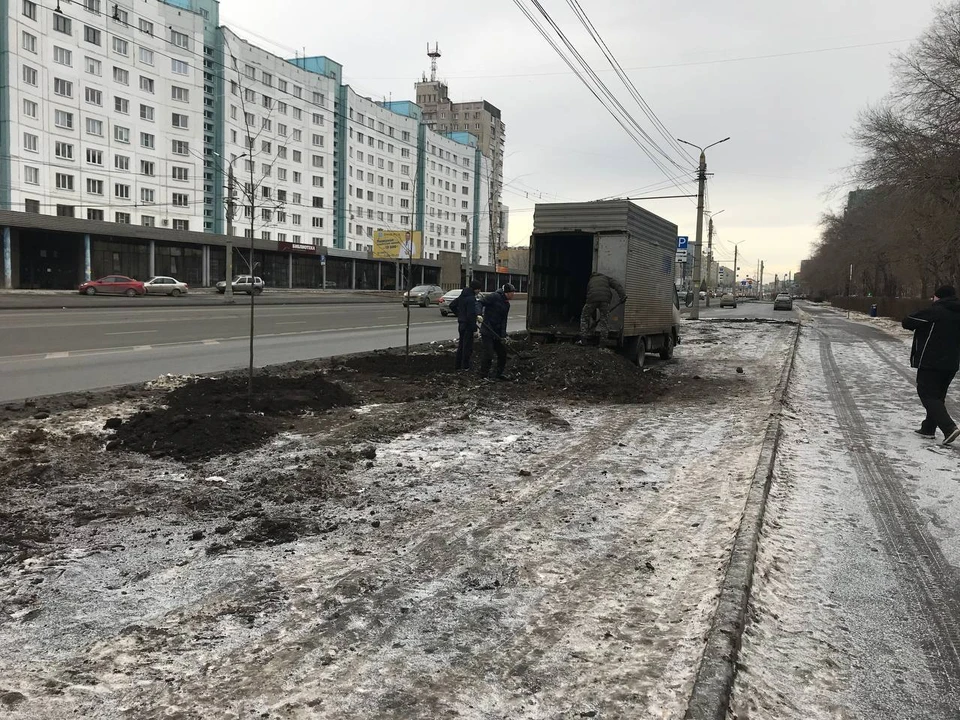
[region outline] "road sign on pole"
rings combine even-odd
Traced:
[[[689,240],[689,236],[677,236],[677,250],[679,251],[681,250],[686,251],[688,248]]]

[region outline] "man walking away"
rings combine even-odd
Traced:
[[[484,355],[481,365],[481,376],[485,378],[489,374],[494,354],[497,359],[497,365],[495,378],[499,380],[506,380],[504,373],[507,357],[504,341],[507,336],[507,327],[510,303],[514,296],[515,290],[513,284],[507,283],[499,290],[483,297],[480,301],[483,311],[483,320],[480,331],[481,339],[484,349]]]
[[[615,279],[600,273],[593,273],[588,280],[585,305],[582,310],[580,324],[580,337],[578,342],[582,344],[590,331],[590,327],[598,311],[600,315],[597,325],[602,342],[607,341],[609,334],[608,316],[612,298],[612,291],[616,291],[621,300],[625,302],[626,296],[623,286]]]
[[[916,433],[926,437],[934,437],[938,427],[945,436],[943,444],[950,444],[960,437],[960,429],[950,416],[944,404],[948,388],[960,366],[960,303],[952,286],[943,286],[936,290],[933,305],[905,318],[902,322],[903,328],[914,331],[911,355],[911,367],[917,368],[917,393],[926,411],[926,417]]]
[[[480,308],[476,293],[481,289],[481,283],[473,279],[450,304],[450,310],[455,313],[458,319],[458,345],[456,353],[456,370],[470,370],[474,338]]]

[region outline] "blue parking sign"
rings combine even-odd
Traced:
[[[688,249],[689,240],[689,236],[677,236],[677,250],[684,250]]]

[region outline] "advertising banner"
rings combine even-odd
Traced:
[[[375,230],[373,236],[373,258],[378,259],[395,259],[422,258],[422,234],[418,231],[393,231]]]

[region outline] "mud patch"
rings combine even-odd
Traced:
[[[328,381],[318,374],[298,376],[259,375],[255,377],[252,401],[248,397],[246,379],[241,377],[209,378],[191,382],[168,393],[164,399],[164,407],[139,412],[118,427],[109,449],[120,448],[145,453],[155,457],[169,457],[180,460],[196,460],[256,447],[285,428],[284,419],[295,417],[307,412],[316,412],[355,404],[354,396],[343,388]]]

